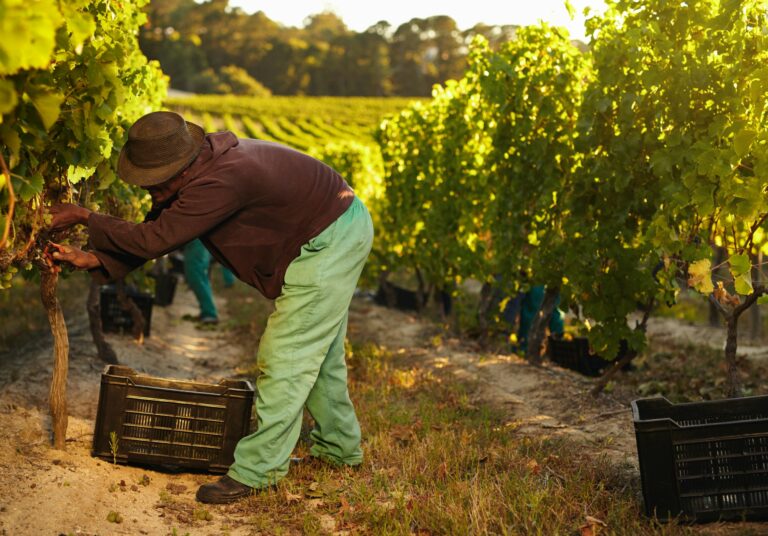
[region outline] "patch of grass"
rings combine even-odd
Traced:
[[[584,524],[587,514],[602,520],[611,528],[627,534],[682,534],[686,530],[674,525],[659,525],[640,516],[638,482],[622,468],[613,466],[597,452],[587,452],[572,443],[544,436],[529,437],[519,434],[513,423],[486,408],[472,405],[467,386],[418,367],[407,356],[391,356],[372,346],[356,350],[351,359],[352,391],[367,437],[366,450],[370,463],[350,489],[350,504],[359,505],[352,522],[393,533],[406,533],[410,530],[444,534],[510,533],[515,534],[571,534]],[[413,372],[415,381],[402,382],[400,373],[405,369]]]

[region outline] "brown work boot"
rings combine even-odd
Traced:
[[[235,480],[226,475],[221,477],[218,481],[200,486],[195,497],[199,502],[211,504],[223,504],[230,503],[251,495],[254,493],[254,489]]]

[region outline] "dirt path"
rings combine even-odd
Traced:
[[[4,491],[0,500],[0,535],[112,534],[169,534],[177,527],[182,535],[191,529],[194,534],[220,534],[233,528],[233,522],[223,515],[212,523],[195,519],[194,494],[200,483],[212,480],[209,475],[171,474],[125,466],[118,466],[89,456],[103,364],[97,359],[84,316],[68,319],[71,345],[68,396],[70,418],[65,453],[49,448],[47,392],[50,383],[51,341],[47,336],[0,358],[0,485]],[[232,376],[241,360],[240,349],[229,344],[225,331],[200,331],[190,322],[180,320],[183,314],[197,314],[195,298],[182,283],[172,307],[153,309],[152,334],[143,345],[138,345],[127,336],[109,335],[108,339],[123,364],[150,375],[215,383],[223,377]],[[110,512],[117,512],[124,518],[120,524],[106,520]]]

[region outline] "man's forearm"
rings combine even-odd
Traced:
[[[99,268],[103,265],[100,260],[97,256],[90,252],[85,252],[82,269],[89,270]]]
[[[77,207],[80,209],[78,214],[80,222],[83,225],[87,225],[88,221],[89,218],[92,213],[92,211],[86,208],[82,207]]]

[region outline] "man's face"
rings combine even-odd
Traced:
[[[185,173],[183,172],[162,183],[156,185],[144,187],[144,188],[150,195],[154,204],[160,204],[164,203],[176,195],[181,186],[181,180]]]

